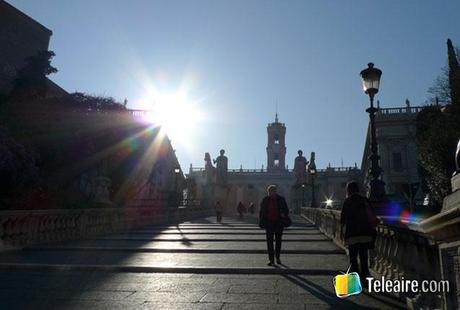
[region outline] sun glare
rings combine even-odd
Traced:
[[[190,145],[199,123],[203,120],[203,115],[198,106],[197,102],[190,99],[185,91],[179,91],[175,93],[162,93],[156,92],[145,97],[142,104],[150,111],[145,118],[150,123],[159,125],[162,129],[174,143],[180,143],[184,145]]]

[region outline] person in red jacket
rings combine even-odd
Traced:
[[[273,267],[275,255],[277,264],[281,264],[280,256],[282,241],[282,235],[284,227],[282,219],[288,217],[289,211],[285,198],[277,194],[277,189],[275,185],[270,185],[267,190],[268,194],[261,202],[259,217],[259,226],[266,230],[267,249],[268,251],[269,261],[268,265]],[[273,246],[274,238],[275,240],[275,250]]]

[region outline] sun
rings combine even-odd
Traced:
[[[192,142],[198,126],[203,119],[203,114],[200,109],[197,101],[190,98],[186,91],[181,90],[168,93],[164,92],[157,92],[149,94],[142,100],[142,104],[146,109],[150,111],[145,117],[146,121],[159,126],[175,144],[179,143],[188,146],[193,145]]]

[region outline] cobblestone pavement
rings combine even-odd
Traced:
[[[0,309],[212,309],[327,309],[331,308],[380,309],[404,309],[403,304],[389,297],[364,293],[341,300],[335,296],[332,280],[333,276],[347,270],[347,258],[344,252],[313,227],[300,219],[295,219],[293,227],[285,230],[281,265],[268,268],[264,232],[254,224],[254,219],[248,218],[240,221],[224,217],[224,224],[216,224],[213,218],[166,227],[151,227],[128,233],[101,237],[93,239],[30,247],[20,251],[0,253]]]

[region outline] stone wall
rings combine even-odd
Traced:
[[[159,225],[177,223],[211,215],[214,211],[205,209],[198,205],[193,205],[176,208],[115,208],[72,210],[48,210],[26,211],[0,211],[0,251],[17,248],[32,244],[53,242],[85,238],[105,234],[116,233],[151,225]]]

